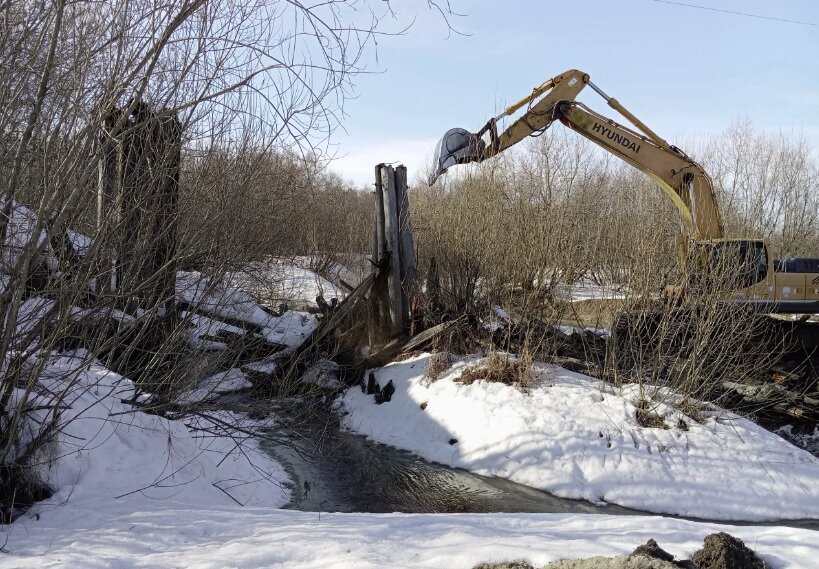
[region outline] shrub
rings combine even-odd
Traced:
[[[531,386],[534,380],[534,375],[532,371],[532,360],[530,356],[526,355],[515,358],[507,354],[493,352],[481,365],[466,368],[457,379],[460,383],[468,385],[481,380],[494,383],[502,383],[506,385],[521,387],[525,389]]]

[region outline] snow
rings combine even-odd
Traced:
[[[516,321],[512,319],[506,310],[497,305],[492,305],[491,312],[488,319],[484,320],[483,327],[492,333],[504,329]]]
[[[54,391],[67,390],[66,424],[51,452],[56,461],[48,475],[57,492],[51,499],[37,504],[14,523],[3,528],[4,553],[0,557],[0,568],[51,567],[131,568],[136,567],[326,568],[341,569],[408,567],[467,569],[480,562],[525,559],[538,566],[561,558],[626,554],[652,537],[678,558],[690,558],[706,535],[723,530],[742,539],[776,569],[811,568],[819,554],[815,531],[788,527],[730,526],[658,517],[562,514],[334,514],[280,510],[289,498],[287,475],[278,463],[260,453],[252,440],[245,440],[240,453],[233,438],[218,434],[220,421],[227,420],[248,424],[248,419],[224,412],[190,425],[143,413],[121,402],[135,392],[131,382],[88,360],[80,349],[71,356],[56,356],[46,368],[43,383]],[[378,379],[392,378],[399,390],[392,402],[379,406],[363,400],[368,410],[383,410],[395,416],[388,429],[397,432],[396,421],[407,437],[423,435],[409,413],[411,379],[424,371],[424,356],[377,370]],[[600,390],[581,389],[588,380],[561,376],[553,369],[549,390],[564,384],[589,398]],[[455,401],[430,397],[428,411]],[[492,425],[509,433],[501,412]],[[458,389],[450,380],[442,379],[431,385]],[[221,377],[228,382],[240,376],[233,370]],[[475,407],[475,427],[485,419]],[[464,411],[456,403],[450,410],[455,416]],[[479,382],[469,387],[479,390],[488,387]]]
[[[101,511],[66,508],[41,512],[39,521],[30,515],[12,526],[7,555],[0,556],[0,567],[148,567],[247,568],[278,567],[292,569],[379,569],[390,567],[472,569],[478,562],[526,559],[537,567],[552,560],[585,556],[625,554],[652,538],[676,557],[689,557],[701,547],[704,536],[723,530],[742,539],[776,569],[806,569],[814,567],[819,551],[814,531],[780,527],[734,527],[655,517],[560,514],[334,514],[202,504],[195,508],[156,502],[131,510],[119,507]]]
[[[467,386],[453,380],[468,366],[482,363],[474,357],[457,363],[436,381],[429,384],[424,378],[429,356],[423,355],[374,370],[380,385],[392,380],[397,390],[390,403],[378,405],[358,388],[349,389],[340,401],[343,426],[380,442],[414,452],[426,459],[484,474],[503,477],[565,497],[612,503],[640,510],[715,520],[757,520],[819,518],[819,459],[749,421],[724,411],[709,413],[702,425],[665,404],[674,395],[658,389],[656,407],[669,429],[643,428],[635,419],[639,387],[631,384],[617,391],[597,380],[547,364],[536,364],[537,383],[526,392],[513,386],[479,381]],[[687,430],[678,427],[685,420]]]
[[[227,346],[222,342],[216,341],[212,339],[220,332],[226,332],[240,335],[246,333],[243,329],[200,315],[184,311],[180,314],[190,326],[186,331],[186,340],[189,347],[201,349],[223,349]]]
[[[629,295],[619,287],[611,285],[599,285],[585,279],[582,279],[575,283],[558,285],[556,294],[559,298],[573,302],[582,300],[621,299],[625,298]]]
[[[122,402],[134,397],[134,385],[128,380],[94,362],[88,362],[85,352],[78,349],[73,355],[54,356],[45,368],[41,384],[51,392],[64,395],[65,408],[61,416],[64,425],[51,452],[56,464],[45,473],[48,483],[57,490],[50,499],[34,506],[27,516],[74,518],[82,511],[84,517],[95,511],[138,511],[145,508],[195,506],[205,503],[215,506],[226,506],[237,503],[259,506],[280,506],[287,502],[288,495],[281,485],[288,480],[281,467],[258,451],[253,441],[247,441],[240,450],[230,436],[212,436],[207,431],[218,430],[222,420],[235,419],[241,424],[242,420],[225,412],[213,415],[214,419],[200,418],[190,425],[143,413]],[[87,517],[83,523],[93,523]]]
[[[14,201],[2,253],[2,262],[7,268],[15,265],[21,254],[24,247],[31,241],[37,222],[37,214],[34,210]],[[67,229],[66,233],[76,253],[82,256],[87,253],[92,242],[91,238],[75,231]],[[56,268],[57,262],[53,254],[46,254],[47,262],[52,268]],[[41,228],[41,232],[38,239],[38,244],[42,244],[46,237],[45,228]],[[4,206],[5,200],[4,196],[0,201],[0,207]]]
[[[609,337],[611,332],[607,329],[602,327],[581,327],[569,325],[557,325],[556,328],[562,333],[568,336],[570,336],[576,333],[581,333],[590,332],[602,337]]]
[[[297,308],[305,307],[316,308],[316,296],[323,296],[328,303],[332,298],[343,299],[344,295],[343,289],[309,269],[311,262],[310,257],[298,257],[291,259],[270,259],[264,262],[251,265],[240,271],[231,274],[229,280],[231,285],[253,293],[274,305],[282,302]],[[337,279],[346,277],[349,283],[350,274],[339,265],[335,265],[331,268]]]
[[[192,404],[216,398],[218,395],[243,390],[251,389],[253,385],[249,378],[238,368],[231,368],[231,369],[211,375],[199,381],[197,386],[188,392],[181,395],[177,401],[181,404]]]
[[[217,319],[221,318],[245,323],[259,328],[262,335],[268,342],[296,348],[318,327],[318,320],[314,315],[289,310],[280,316],[276,316],[262,309],[253,296],[245,292],[214,282],[199,273],[179,271],[177,275],[177,297],[200,310],[213,315]]]

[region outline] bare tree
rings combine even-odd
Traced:
[[[752,235],[766,238],[779,248],[782,255],[806,256],[819,254],[819,242],[817,242],[819,202],[815,189],[819,180],[819,167],[806,139],[802,135],[789,136],[783,133],[773,135],[755,130],[750,120],[736,121],[725,133],[708,142],[704,152],[704,160],[712,175],[727,215],[728,230],[733,236]]]
[[[273,240],[265,237],[265,220],[225,216],[224,193],[249,215],[259,194],[285,208],[296,189],[283,184],[270,193],[256,171],[262,164],[269,178],[284,172],[298,186],[311,169],[288,166],[288,155],[302,159],[320,156],[363,67],[392,13],[390,3],[343,0],[314,4],[281,0],[242,0],[227,3],[204,0],[73,2],[59,1],[4,2],[0,9],[0,166],[4,181],[0,203],[0,249],[2,260],[0,360],[4,369],[0,389],[0,467],[3,514],[24,497],[20,492],[42,459],[41,450],[62,428],[62,408],[78,384],[83,366],[96,357],[125,372],[134,361],[135,380],[166,404],[189,380],[186,344],[202,317],[197,306],[205,301],[213,312],[224,300],[219,278],[247,254],[237,246],[237,233],[271,247]],[[175,278],[174,268],[194,263],[208,274],[196,276],[202,286],[181,312],[168,315],[169,298],[155,298],[154,292]],[[82,346],[76,366],[59,378],[42,379],[54,352]],[[154,321],[168,322],[161,344],[145,349],[143,341]],[[164,188],[179,183],[183,195],[163,215],[161,211]],[[169,253],[157,266],[150,253],[158,241],[167,244]],[[246,224],[224,232],[217,227],[225,219]],[[447,5],[428,2],[446,17],[452,13]],[[129,262],[138,266],[130,279]]]

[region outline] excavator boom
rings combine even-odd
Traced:
[[[504,151],[531,135],[544,130],[557,120],[649,175],[669,197],[678,209],[692,240],[713,240],[723,238],[723,228],[711,181],[701,166],[657,135],[615,99],[607,96],[602,90],[591,82],[588,74],[573,69],[556,76],[533,90],[532,94],[505,109],[503,113],[492,119],[475,135],[463,129],[452,129],[445,134],[438,145],[436,155],[436,172],[430,183],[453,165],[482,161]],[[621,113],[642,132],[634,131],[594,112],[574,100],[587,85],[604,98],[609,106]],[[527,105],[527,111],[501,133],[497,134],[497,121]],[[483,139],[488,134],[488,145]]]
[[[710,178],[700,165],[674,147],[662,147],[650,138],[627,128],[610,119],[598,114],[578,102],[561,102],[554,111],[562,123],[650,176],[675,205],[688,228],[691,237],[694,241],[723,239],[724,235],[720,213]]]

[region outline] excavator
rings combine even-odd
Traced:
[[[430,185],[454,165],[484,161],[503,152],[531,135],[536,135],[557,122],[578,133],[651,177],[676,207],[686,230],[678,238],[683,274],[690,275],[686,283],[665,286],[662,297],[667,302],[682,304],[696,302],[697,290],[702,291],[709,279],[703,276],[717,266],[730,275],[730,286],[720,292],[725,302],[737,303],[766,314],[819,314],[819,262],[807,259],[778,261],[772,248],[762,239],[734,239],[725,237],[721,216],[711,179],[700,165],[675,146],[671,145],[591,81],[587,73],[572,69],[550,79],[491,119],[476,134],[461,128],[449,129],[436,146],[434,166],[436,170],[429,181]],[[578,94],[586,87],[590,88],[633,125],[634,129],[628,128],[576,101]],[[500,134],[497,127],[499,120],[514,114],[524,107],[526,111]]]

